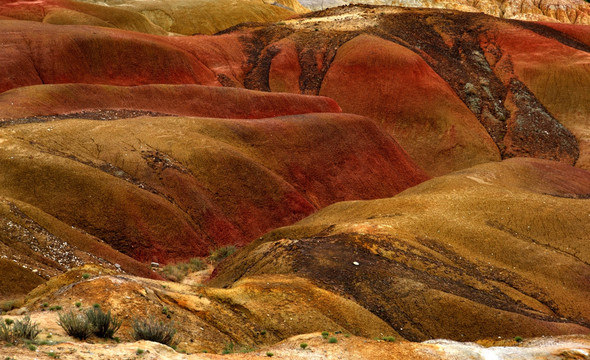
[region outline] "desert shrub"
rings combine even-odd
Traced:
[[[325,339],[329,336],[329,332],[325,331],[321,333],[322,337]]]
[[[336,337],[330,337],[328,340],[329,343],[337,343],[337,341],[338,341]]]
[[[267,357],[273,357],[274,355],[274,353],[270,352],[268,352],[266,353]]]
[[[12,331],[12,324],[8,324],[7,322],[0,322],[0,340],[9,343],[13,343],[15,340],[14,335]],[[8,320],[10,319],[5,319]]]
[[[521,341],[522,343],[523,339],[521,336],[516,336],[514,339],[515,341],[520,343]]]
[[[301,342],[300,347],[305,350],[308,346],[308,344],[306,343],[302,343]]]
[[[41,331],[38,327],[39,327],[38,323],[31,321],[30,316],[27,315],[21,320],[4,319],[4,321],[0,322],[0,340],[5,341],[8,343],[16,343],[20,339],[31,340],[31,341],[35,339]]]
[[[58,325],[60,325],[68,335],[78,339],[83,340],[87,339],[93,332],[92,325],[88,318],[85,314],[74,314],[71,310],[67,313],[61,313],[57,316],[59,316]]]
[[[35,339],[41,331],[39,328],[39,324],[31,321],[30,316],[26,315],[22,320],[18,320],[14,321],[13,328],[12,330],[16,338],[31,340]]]
[[[205,269],[205,263],[199,258],[191,258],[188,263],[184,263],[168,264],[162,269],[162,273],[168,280],[173,281],[181,281],[191,272],[199,271]]]
[[[186,276],[188,272],[188,271],[183,270],[182,267],[178,266],[178,264],[170,264],[168,265],[167,265],[163,268],[162,273],[166,279],[170,280],[171,281],[182,281]]]
[[[122,320],[119,320],[116,316],[112,316],[110,309],[106,314],[99,306],[98,308],[94,308],[86,310],[86,315],[89,322],[92,326],[92,330],[95,335],[102,338],[112,338],[114,334],[118,331],[122,324]]]
[[[192,271],[199,271],[205,269],[205,264],[202,259],[198,258],[192,258],[189,260],[189,264]]]
[[[382,340],[389,342],[395,342],[396,338],[392,336],[385,336],[387,337],[383,337]]]
[[[132,326],[132,335],[135,340],[146,340],[158,342],[169,346],[173,345],[174,336],[176,332],[172,322],[166,323],[158,320],[152,317],[145,319],[135,319]]]
[[[226,344],[223,350],[222,349],[222,354],[230,354],[235,352],[235,344],[232,342],[228,343],[226,343]]]
[[[210,261],[217,263],[236,252],[237,248],[233,245],[229,245],[229,246],[222,247],[217,249],[213,251],[212,252],[209,257]]]

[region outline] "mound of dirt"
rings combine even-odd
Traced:
[[[42,330],[38,337],[43,340],[34,352],[24,346],[0,347],[0,354],[25,359],[32,359],[51,352],[63,359],[126,359],[137,355],[149,359],[217,359],[222,352],[223,358],[238,359],[258,359],[272,356],[283,359],[403,359],[414,358],[438,360],[465,358],[479,359],[492,355],[499,359],[529,360],[554,356],[574,356],[586,354],[590,349],[588,336],[546,337],[517,343],[513,338],[496,338],[482,343],[486,346],[442,340],[414,343],[405,341],[397,332],[372,313],[350,300],[313,285],[310,281],[295,276],[279,275],[243,278],[227,289],[191,286],[124,275],[117,275],[107,269],[86,265],[56,277],[31,292],[25,300],[26,311]],[[94,338],[81,342],[67,335],[57,322],[58,314],[50,309],[60,305],[63,311],[81,312],[97,304],[105,311],[109,310],[122,321],[122,327],[116,334],[118,341]],[[147,341],[134,341],[131,335],[131,324],[139,317],[150,317],[173,325],[177,332],[175,336],[176,350],[161,344]],[[23,316],[9,314],[9,318],[16,319]],[[333,340],[323,336],[320,332],[327,332]]]
[[[105,118],[136,117],[141,114],[150,115],[178,115],[223,118],[260,118],[322,112],[340,113],[341,109],[332,99],[324,97],[268,93],[232,88],[213,87],[194,85],[148,85],[128,87],[120,86],[80,84],[51,84],[16,88],[0,94],[0,126],[11,124],[79,117],[98,120],[102,119],[100,112],[104,113],[111,110],[129,110],[136,111],[138,115],[131,114]]]
[[[590,268],[586,242],[590,224],[590,173],[561,163],[534,159],[515,158],[498,163],[490,163],[430,180],[389,199],[337,203],[328,207],[292,226],[275,230],[253,243],[219,268],[211,285],[228,286],[241,277],[270,274],[296,274],[321,287],[352,299],[384,320],[406,338],[412,340],[439,338],[470,340],[499,336],[503,337],[590,333],[590,308],[587,303]]]
[[[348,114],[319,113],[275,118],[249,120],[166,117],[144,117],[115,121],[69,120],[6,127],[0,131],[1,195],[28,204],[53,217],[46,222],[71,226],[104,241],[117,250],[138,260],[164,262],[206,255],[215,248],[229,244],[242,245],[278,226],[290,224],[331,203],[358,198],[371,199],[391,196],[428,178],[408,157],[395,141],[380,131],[371,120]]]

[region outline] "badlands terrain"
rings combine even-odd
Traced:
[[[28,314],[42,330],[33,344],[0,342],[0,354],[9,359],[55,358],[68,359],[213,359],[217,358],[350,359],[590,359],[590,25],[590,3],[582,1],[375,1],[349,6],[347,1],[146,1],[0,0],[0,306],[4,319],[22,320]],[[58,315],[96,305],[123,320],[115,339],[75,340],[58,325]],[[132,323],[141,316],[175,324],[175,347],[132,338]],[[169,272],[196,261],[203,265],[185,277]],[[238,252],[222,260],[216,253],[236,247]]]

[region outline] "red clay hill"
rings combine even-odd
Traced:
[[[588,70],[589,61],[588,27],[504,20],[481,14],[388,7],[350,6],[313,13],[272,25],[252,25],[229,29],[225,34],[213,36],[167,37],[94,27],[59,26],[27,22],[0,21],[0,31],[4,39],[2,90],[33,84],[86,83],[118,85],[171,84],[197,84],[327,96],[335,100],[344,112],[367,116],[377,121],[380,127],[396,139],[415,161],[431,175],[439,175],[477,164],[517,156],[528,156],[557,160],[588,168],[589,137],[585,120],[589,111]]]
[[[213,36],[165,36],[156,31],[135,32],[133,27],[46,24],[34,13],[46,11],[31,2],[2,2],[0,69],[0,191],[7,219],[14,223],[17,209],[32,219],[18,224],[32,230],[35,222],[50,235],[66,242],[79,259],[87,259],[134,268],[142,261],[185,259],[225,244],[245,244],[276,227],[290,224],[325,206],[340,201],[390,197],[433,176],[439,176],[480,164],[516,157],[542,158],[590,169],[590,132],[587,121],[590,111],[590,32],[589,27],[505,20],[485,15],[454,11],[365,6],[342,7],[304,15],[272,24],[250,24],[234,27]],[[65,264],[46,263],[46,273],[63,271],[77,263],[73,260]],[[73,236],[106,246],[88,250],[69,238]],[[9,221],[3,233],[12,250],[18,236],[9,231]],[[74,11],[78,3],[55,2],[55,6]],[[33,258],[31,243],[18,252]]]

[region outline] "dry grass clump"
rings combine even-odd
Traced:
[[[201,258],[191,258],[188,263],[182,263],[170,264],[165,266],[162,271],[162,275],[171,281],[182,281],[190,272],[194,272],[202,270],[206,267],[206,265]]]
[[[14,321],[11,319],[6,318],[4,321],[0,322],[0,340],[5,341],[8,343],[16,343],[19,339],[30,340],[34,340],[38,335],[41,331],[38,327],[38,323],[31,321],[30,316],[26,315],[22,320],[18,320]]]
[[[135,319],[132,328],[132,337],[136,340],[147,340],[161,343],[170,346],[172,346],[174,342],[174,336],[176,333],[173,322],[167,322],[159,321],[153,317],[150,317],[146,319]]]

